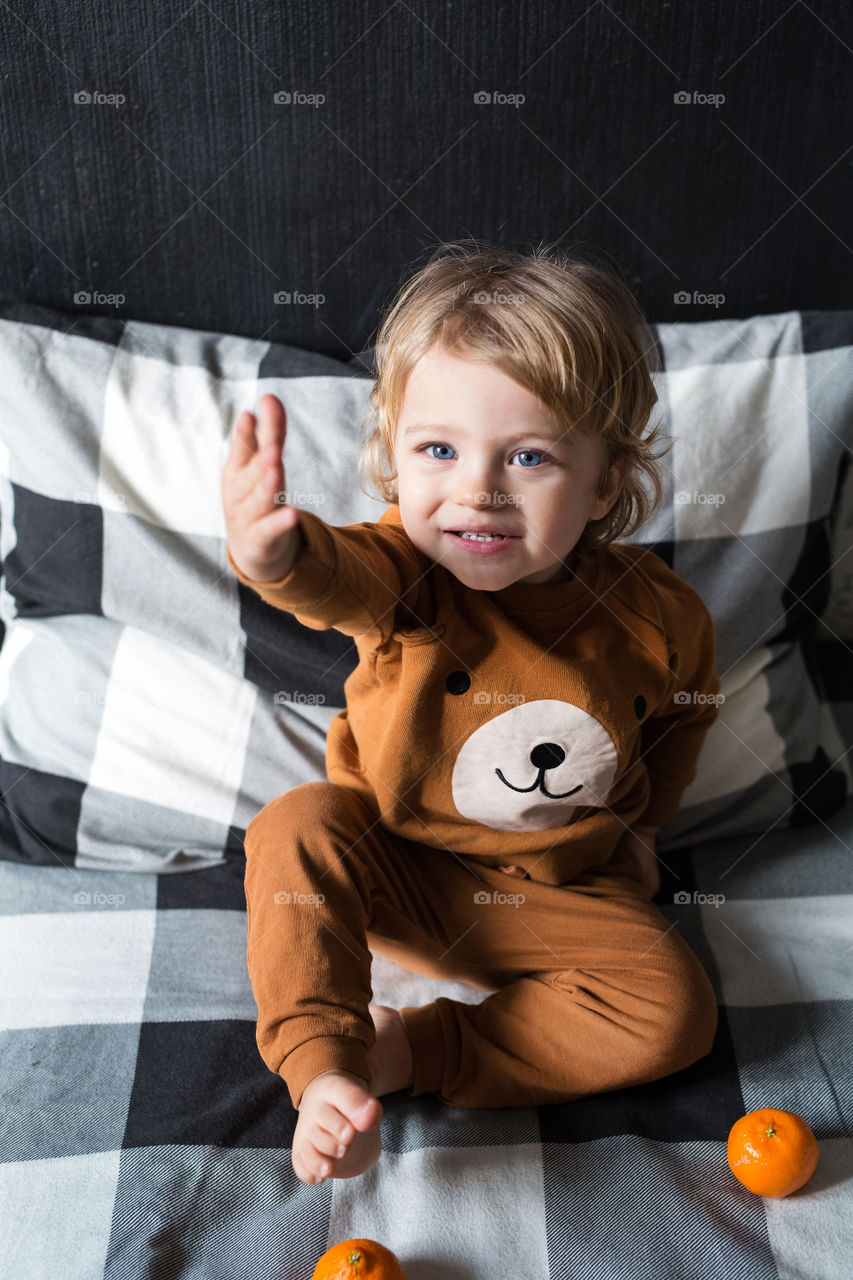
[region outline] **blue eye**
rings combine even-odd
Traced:
[[[546,464],[549,461],[546,454],[542,451],[531,449],[526,450],[519,450],[515,456],[522,454],[538,456],[546,460]],[[439,448],[446,449],[451,447],[443,443],[435,442],[420,447],[417,451],[420,452],[434,448]],[[533,468],[529,466],[524,466],[523,469],[535,469],[535,466],[540,464],[534,464]],[[447,459],[443,457],[441,458],[434,458],[434,460],[442,461]]]

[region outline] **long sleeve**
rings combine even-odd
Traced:
[[[379,643],[393,631],[396,608],[405,595],[414,600],[423,574],[415,552],[401,527],[367,522],[348,526],[331,526],[311,512],[300,509],[300,523],[305,540],[289,572],[277,582],[261,582],[248,578],[236,564],[226,543],[227,561],[238,579],[257,593],[268,604],[291,613],[302,624],[317,631],[332,628],[352,637],[377,629]]]
[[[639,821],[641,825],[664,826],[676,816],[683,792],[696,776],[698,760],[704,740],[719,711],[717,699],[720,683],[715,671],[716,641],[712,619],[701,597],[686,583],[679,579],[667,592],[664,602],[666,632],[671,647],[670,664],[673,675],[667,695],[644,727],[642,738],[643,761],[647,767],[650,783],[650,802]]]

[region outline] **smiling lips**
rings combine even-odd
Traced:
[[[510,535],[483,537],[464,537],[459,533],[452,531],[446,531],[448,536],[454,539],[460,549],[464,549],[466,553],[481,556],[493,556],[504,552],[511,548],[513,542],[519,540],[516,536]]]
[[[447,532],[457,535],[468,533],[497,536],[508,538],[513,538],[517,536],[495,527],[479,526],[463,526],[455,530],[448,530]]]

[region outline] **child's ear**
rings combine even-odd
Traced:
[[[618,498],[624,483],[624,476],[625,458],[620,458],[613,463],[609,470],[605,487],[600,492],[590,514],[590,519],[601,519],[607,514]]]

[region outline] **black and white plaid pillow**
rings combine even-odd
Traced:
[[[0,858],[49,865],[178,872],[242,855],[244,829],[265,803],[299,783],[325,777],[325,735],[357,658],[354,643],[333,630],[317,633],[264,603],[235,579],[226,560],[219,478],[236,418],[268,391],[280,397],[288,411],[287,500],[336,525],[378,520],[385,506],[362,492],[354,478],[371,383],[364,357],[345,363],[280,344],[144,323],[68,316],[25,304],[0,304],[0,618],[6,629],[0,654]],[[656,416],[677,441],[663,460],[665,500],[641,539],[702,594],[717,628],[717,669],[725,698],[677,817],[662,835],[661,848],[818,820],[841,805],[851,780],[841,740],[824,698],[813,648],[818,616],[836,617],[830,590],[840,476],[853,436],[853,313],[794,313],[656,327],[665,366]]]

